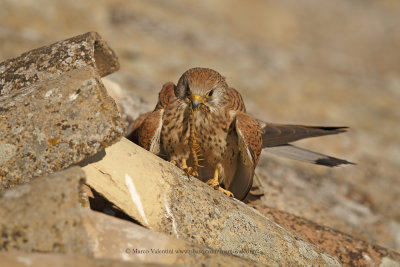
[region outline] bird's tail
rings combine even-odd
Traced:
[[[302,148],[298,147],[288,144],[283,144],[285,145],[280,145],[272,147],[266,147],[265,150],[270,153],[289,158],[305,162],[332,167],[335,167],[344,164],[351,164],[355,165],[354,163],[341,159],[340,159],[319,153]]]

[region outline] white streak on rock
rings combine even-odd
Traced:
[[[137,191],[132,179],[128,174],[125,174],[125,183],[131,196],[132,201],[133,201],[137,208],[142,218],[147,225],[148,225],[148,223],[143,207],[140,196]]]
[[[177,226],[175,218],[173,214],[174,213],[172,213],[167,200],[165,195],[164,194],[163,202],[168,215],[167,218],[172,218],[172,224],[174,233],[177,238],[179,238],[179,235],[177,231]]]
[[[70,101],[74,101],[78,96],[79,95],[75,92],[69,95],[69,99]]]
[[[32,265],[32,262],[30,258],[28,257],[21,256],[17,256],[17,262],[23,263],[25,266],[29,266]]]
[[[46,92],[45,97],[46,98],[50,97],[52,95],[53,91],[54,90],[50,90]]]

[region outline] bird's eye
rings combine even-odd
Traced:
[[[212,96],[214,90],[209,90],[211,91],[207,92],[205,96],[207,97],[205,98],[208,98]]]

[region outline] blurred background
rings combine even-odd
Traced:
[[[93,30],[98,32],[119,57],[122,69],[109,77],[125,89],[135,92],[151,106],[155,105],[161,85],[169,80],[176,83],[181,74],[189,68],[199,66],[215,69],[227,78],[228,84],[242,93],[249,113],[269,122],[316,125],[349,126],[350,130],[345,134],[301,141],[298,145],[357,163],[357,165],[331,169],[279,158],[264,152],[256,173],[265,195],[254,205],[265,205],[287,211],[371,242],[400,251],[400,11],[400,2],[396,0],[342,0],[330,1],[308,0],[220,0],[186,1],[182,0],[108,1],[0,0],[0,61],[17,56],[26,51]]]

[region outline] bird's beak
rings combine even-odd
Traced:
[[[196,94],[192,94],[190,97],[191,103],[192,103],[192,107],[194,111],[196,110],[199,104],[204,104],[206,103],[205,99],[201,96]]]

